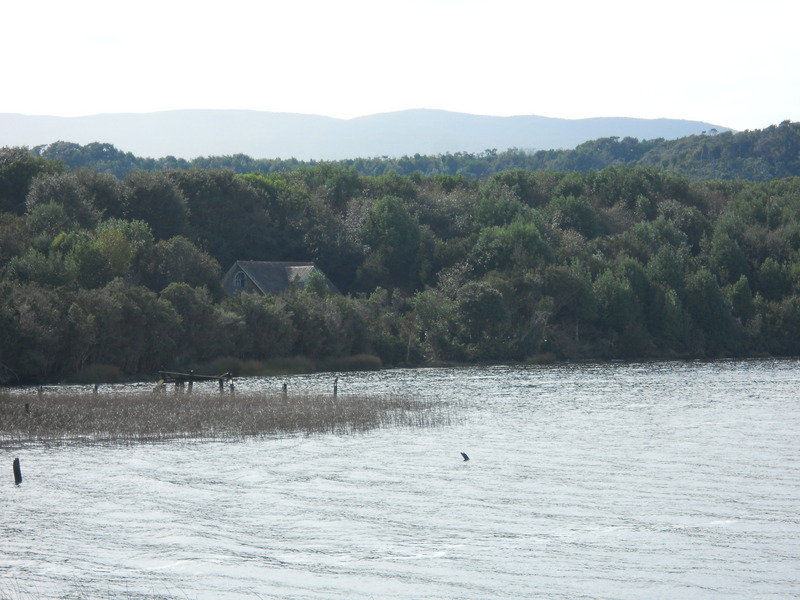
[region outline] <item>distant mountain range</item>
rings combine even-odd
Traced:
[[[63,141],[85,144],[93,142],[109,143],[140,156],[155,158],[169,156],[188,159],[197,157],[242,154],[255,158],[296,158],[302,160],[336,160],[361,157],[432,155],[461,152],[477,153],[489,149],[501,151],[513,148],[529,151],[572,148],[589,140],[613,136],[646,139],[675,139],[714,130],[722,133],[730,128],[703,122],[671,119],[594,118],[572,120],[535,116],[494,117],[425,109],[419,109],[365,116],[347,120],[312,115],[235,110],[182,110],[137,114],[103,114],[79,117],[32,116],[16,114],[0,114],[0,146],[38,146]]]

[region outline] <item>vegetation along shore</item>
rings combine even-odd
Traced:
[[[548,154],[516,152],[314,163],[254,161],[241,156],[193,161],[140,161],[105,144],[0,149],[0,382],[11,385],[73,379],[109,381],[170,369],[233,374],[318,369],[360,369],[459,362],[502,362],[597,358],[800,355],[800,124],[788,122],[761,131],[697,136],[669,142],[607,139]],[[308,261],[320,272],[278,294],[225,293],[220,279],[236,261]]]

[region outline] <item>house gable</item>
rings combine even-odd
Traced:
[[[293,282],[297,282],[302,285],[306,284],[311,273],[316,272],[323,273],[311,262],[279,262],[257,261],[237,261],[228,271],[223,278],[221,284],[226,294],[230,295],[240,292],[247,292],[263,294],[278,295],[285,293]],[[339,293],[335,286],[323,275],[331,293]]]

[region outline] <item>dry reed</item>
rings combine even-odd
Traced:
[[[40,395],[34,398],[14,395],[0,395],[0,443],[77,440],[123,442],[181,439],[229,439],[288,434],[355,433],[383,427],[433,427],[449,424],[450,418],[446,404],[438,401],[391,396],[380,397],[351,395],[288,395],[246,391],[233,393],[195,391],[191,393],[165,393],[131,392],[104,394],[73,392]]]

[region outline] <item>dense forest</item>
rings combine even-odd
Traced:
[[[81,377],[117,377],[146,374],[165,368],[231,368],[247,373],[276,367],[338,368],[357,356],[355,364],[412,365],[583,359],[800,355],[800,194],[798,125],[786,122],[761,132],[697,136],[676,141],[598,140],[546,159],[514,152],[430,158],[431,164],[457,160],[455,171],[407,167],[391,159],[377,175],[364,173],[370,160],[234,169],[225,160],[185,164],[163,159],[149,166],[104,144],[0,149],[0,382],[11,384]],[[219,282],[223,272],[238,260],[314,260],[343,294],[329,294],[323,285],[298,286],[283,296],[223,295]],[[502,163],[503,157],[530,160],[529,164]],[[483,174],[470,171],[475,161],[487,167]]]

